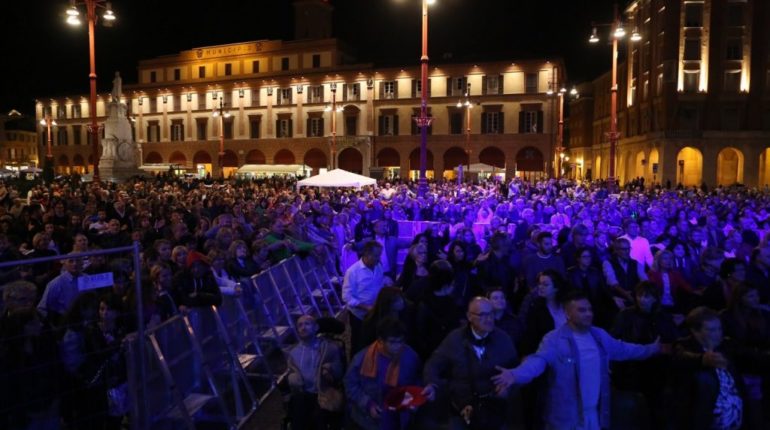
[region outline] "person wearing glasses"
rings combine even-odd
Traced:
[[[643,265],[631,258],[630,254],[631,250],[631,245],[628,239],[621,237],[613,241],[613,255],[607,260],[603,261],[603,271],[606,284],[613,295],[613,298],[617,308],[621,309],[634,304],[633,289],[639,282],[648,280]]]
[[[450,429],[484,429],[495,430],[503,428],[509,424],[513,414],[509,400],[510,390],[496,391],[491,379],[497,372],[497,367],[512,367],[518,363],[518,354],[510,337],[494,325],[495,311],[489,299],[477,296],[469,304],[466,316],[469,322],[467,326],[458,328],[449,333],[430,357],[424,369],[424,377],[430,394],[437,393],[440,398],[449,398],[450,406]]]

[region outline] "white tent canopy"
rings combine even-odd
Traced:
[[[330,171],[302,180],[297,183],[298,189],[304,186],[325,187],[353,187],[358,188],[369,185],[376,185],[375,179],[352,173],[341,169],[335,169]]]
[[[286,174],[303,175],[313,170],[310,166],[297,164],[283,165],[259,164],[247,164],[242,166],[237,170],[236,174],[250,174],[254,175],[261,174],[267,175],[280,174]]]
[[[492,173],[493,171],[497,173],[503,172],[504,174],[505,169],[500,168],[490,165],[482,163],[475,163],[470,165],[470,173]],[[464,173],[468,173],[468,165],[462,165]],[[459,166],[454,168],[455,172],[459,170]]]

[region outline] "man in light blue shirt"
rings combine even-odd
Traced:
[[[59,325],[63,316],[79,293],[77,278],[81,273],[82,269],[82,263],[81,259],[70,258],[62,261],[62,272],[48,283],[37,308],[52,324]]]
[[[348,310],[351,333],[351,351],[354,355],[363,345],[361,337],[362,320],[374,305],[378,294],[384,285],[384,279],[383,268],[381,263],[382,245],[376,241],[368,241],[363,247],[360,260],[347,269],[345,274],[342,289],[342,298]]]
[[[544,420],[547,429],[599,430],[610,426],[610,400],[609,361],[616,361],[645,359],[661,351],[659,343],[640,345],[626,343],[615,339],[602,329],[592,326],[593,314],[591,305],[587,297],[581,293],[574,293],[565,302],[565,312],[567,316],[567,323],[548,333],[543,339],[536,353],[530,356],[519,366],[513,369],[497,368],[502,372],[492,378],[499,392],[503,392],[515,384],[527,384],[545,371],[547,375]]]

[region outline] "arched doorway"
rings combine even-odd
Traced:
[[[699,150],[692,147],[684,147],[679,152],[677,156],[677,174],[676,181],[677,183],[687,187],[694,186],[700,186],[702,182],[702,170],[703,158],[701,153]]]
[[[400,176],[400,154],[393,148],[384,148],[379,151],[376,158],[378,167],[384,168],[383,177],[388,178],[395,178]]]
[[[648,160],[646,160],[644,151],[640,151],[636,153],[635,161],[635,165],[634,178],[645,178],[645,168]]]
[[[357,149],[349,147],[340,152],[338,158],[338,168],[354,173],[361,174],[363,173],[363,157],[361,153]]]
[[[61,174],[65,175],[70,173],[69,159],[68,159],[67,155],[63,154],[58,158],[58,162],[56,167],[56,171],[60,174]]]
[[[247,153],[246,158],[246,164],[266,164],[266,158],[263,152],[257,149],[253,149]]]
[[[417,180],[419,177],[420,161],[420,149],[418,148],[413,150],[410,154],[409,161],[409,177],[414,180]],[[434,179],[433,162],[433,155],[430,150],[426,150],[426,179]]]
[[[740,150],[730,147],[721,150],[718,155],[717,160],[717,185],[729,186],[739,183],[743,184],[744,162],[744,158],[743,154]]]
[[[767,148],[761,152],[759,159],[759,186],[765,186],[770,185],[770,148]]]
[[[163,162],[162,157],[158,152],[152,151],[147,154],[145,158],[145,163],[148,164],[159,164]]]
[[[544,158],[542,152],[536,148],[530,146],[520,149],[516,156],[516,175],[527,180],[536,181],[545,178],[545,173]]]
[[[592,180],[601,178],[602,172],[601,173],[602,163],[602,157],[598,154],[595,159],[594,165],[591,167],[590,172],[586,172],[586,180]]]
[[[81,154],[77,154],[73,157],[73,161],[72,172],[74,173],[81,174],[85,173],[85,161]]]
[[[454,169],[460,165],[467,166],[468,164],[468,154],[462,148],[456,147],[451,147],[443,154],[444,167],[443,178],[448,179],[454,179],[456,176]]]
[[[660,168],[659,153],[657,149],[652,149],[650,153],[649,158],[648,165],[650,166],[649,171],[651,175],[652,180],[652,184],[656,184],[660,176]]]
[[[280,149],[274,156],[274,164],[287,165],[297,163],[294,155],[290,150],[286,149]]]
[[[358,120],[360,113],[360,109],[353,105],[349,105],[344,107],[343,113],[344,123],[344,136],[353,136],[357,135]],[[338,123],[337,128],[337,134],[340,135],[340,126]]]
[[[303,156],[304,164],[312,168],[313,170],[312,174],[314,175],[318,174],[321,168],[328,168],[328,162],[326,154],[321,150],[316,148],[312,148]]]
[[[488,173],[505,179],[505,168],[506,164],[505,160],[505,156],[502,150],[496,147],[491,146],[483,149],[479,154],[479,162],[493,167],[493,171]]]
[[[224,178],[228,178],[233,176],[237,170],[239,166],[238,158],[235,152],[231,150],[225,150],[221,157],[221,164],[223,171]]]
[[[200,150],[194,154],[193,160],[193,164],[196,171],[199,177],[204,177],[208,174],[213,174],[212,169],[213,164],[211,155],[206,151]]]

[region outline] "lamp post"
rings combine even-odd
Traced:
[[[56,120],[53,120],[50,114],[45,114],[44,118],[40,122],[41,125],[46,127],[47,131],[47,140],[46,163],[44,167],[45,172],[43,177],[50,181],[53,177],[53,171],[54,167],[53,163],[52,144],[52,126],[57,126]]]
[[[426,176],[427,154],[427,132],[433,119],[427,116],[427,89],[428,59],[428,5],[435,3],[435,0],[422,0],[422,39],[421,70],[421,101],[420,116],[415,119],[417,126],[421,129],[420,154],[420,171],[418,193],[420,196],[424,196],[428,189]]]
[[[467,90],[465,94],[465,99],[458,102],[456,106],[461,109],[465,108],[466,114],[466,143],[467,165],[467,172],[470,176],[470,169],[471,145],[470,141],[471,129],[471,110],[473,106],[470,97],[471,85],[469,82],[467,85]],[[462,169],[462,166],[459,167]]]
[[[609,168],[608,183],[611,188],[615,186],[616,148],[619,137],[619,133],[617,129],[617,98],[618,86],[617,77],[619,40],[625,37],[626,33],[621,20],[617,4],[614,5],[613,23],[601,25],[611,27],[612,51],[612,69],[610,126],[610,130],[606,135],[610,143]],[[589,43],[595,44],[599,42],[596,26],[594,26],[591,36],[589,38]],[[631,42],[638,42],[642,40],[641,36],[635,29],[630,38]]]
[[[79,18],[80,12],[78,11],[77,4],[83,4],[86,8],[86,15],[88,22],[90,65],[89,81],[90,79],[90,88],[89,113],[91,117],[91,123],[89,127],[89,131],[92,137],[92,153],[94,162],[93,181],[98,184],[100,180],[98,164],[99,162],[99,126],[97,122],[96,111],[96,81],[97,77],[95,67],[95,25],[98,18],[97,14],[97,10],[101,8],[105,10],[102,16],[105,26],[111,26],[116,17],[111,8],[111,3],[103,0],[70,0],[70,7],[66,10],[67,18],[66,23],[74,26],[78,26],[82,23]]]
[[[342,111],[343,109],[341,106],[337,108],[336,101],[336,97],[337,83],[331,83],[330,87],[332,94],[332,101],[331,105],[326,105],[325,111],[331,112],[331,130],[332,134],[331,151],[331,159],[330,166],[331,170],[336,169],[336,138],[337,134],[336,129],[336,121],[337,113]]]
[[[225,109],[225,105],[223,97],[219,97],[219,106],[214,108],[211,116],[219,118],[219,129],[220,131],[218,159],[220,170],[221,176],[224,180],[224,173],[223,158],[225,153],[224,150],[224,132],[225,118],[230,118],[230,112]]]

